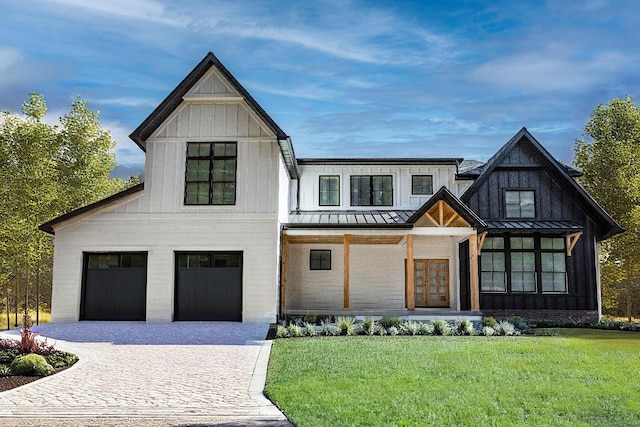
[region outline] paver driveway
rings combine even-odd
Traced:
[[[123,425],[135,425],[135,419],[165,419],[170,425],[172,418],[206,422],[213,420],[221,424],[250,425],[286,425],[285,416],[262,394],[270,344],[263,341],[269,326],[224,322],[180,322],[161,324],[138,322],[81,322],[40,325],[36,331],[56,344],[56,348],[76,353],[81,359],[73,368],[19,388],[0,393],[0,425],[11,425],[9,421],[49,418],[53,419],[96,418],[121,420]]]

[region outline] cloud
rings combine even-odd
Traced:
[[[136,107],[145,106],[156,107],[158,103],[154,100],[147,98],[116,97],[112,98],[106,98],[94,99],[88,100],[92,103],[99,105],[112,105],[117,106]]]
[[[126,126],[116,121],[106,121],[102,123],[104,128],[110,130],[112,137],[116,142],[116,146],[115,150],[118,164],[127,166],[138,167],[143,167],[144,163],[144,152],[137,147],[133,141],[127,136],[133,131]]]

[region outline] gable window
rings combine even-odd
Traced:
[[[360,175],[358,176],[351,176],[351,206],[392,206],[393,202],[393,184],[391,175]]]
[[[505,263],[504,240],[502,237],[487,237],[484,242],[481,257],[481,290],[487,292],[506,292],[506,272]]]
[[[236,143],[227,142],[225,143],[187,143],[186,177],[185,182],[185,205],[236,205],[236,183],[237,149]]]
[[[507,190],[505,193],[505,214],[506,218],[535,218],[535,192],[532,190]]]
[[[566,261],[565,252],[565,238],[555,238],[545,237],[541,239],[541,271],[542,291],[546,293],[567,293]]]
[[[319,176],[319,206],[340,206],[340,176]]]
[[[331,250],[310,250],[310,270],[331,270]]]
[[[433,195],[433,175],[412,175],[412,195]]]

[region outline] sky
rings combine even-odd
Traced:
[[[71,102],[78,96],[86,100],[116,141],[117,174],[124,177],[142,172],[145,154],[127,137],[211,50],[283,130],[291,136],[297,157],[457,157],[485,161],[524,126],[558,159],[571,164],[575,141],[585,137],[583,129],[595,107],[618,97],[640,98],[640,2],[635,0],[469,1],[383,1],[131,0],[0,0],[0,108],[17,112],[31,90],[43,94],[50,109],[45,120],[54,123],[69,110]]]

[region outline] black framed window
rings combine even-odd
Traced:
[[[196,143],[188,142],[187,147],[186,174],[185,185],[185,205],[235,205],[236,199],[237,144],[233,142],[211,143]]]
[[[319,206],[340,206],[340,176],[319,176]]]
[[[310,250],[310,270],[331,270],[331,250]]]
[[[481,290],[487,292],[506,292],[506,271],[504,245],[504,239],[501,237],[487,237],[484,241],[481,254],[480,272],[481,286]]]
[[[92,253],[88,255],[88,268],[93,269],[121,269],[142,268],[146,268],[147,257],[145,253]]]
[[[433,175],[412,175],[412,195],[433,195]]]
[[[178,268],[185,268],[193,269],[202,268],[241,268],[241,262],[242,256],[241,252],[226,252],[222,253],[214,252],[196,252],[186,253],[178,253]]]
[[[532,190],[505,190],[505,214],[506,218],[535,218],[535,192]]]
[[[357,176],[351,176],[351,206],[393,206],[393,181],[391,175],[359,175]]]
[[[566,259],[565,238],[552,237],[543,237],[540,242],[541,250],[541,273],[542,291],[545,293],[567,293]]]
[[[510,240],[511,290],[513,292],[536,292],[536,286],[535,247],[534,237],[511,237]]]

